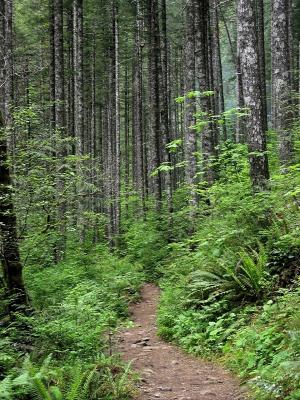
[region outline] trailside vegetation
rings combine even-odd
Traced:
[[[294,0],[0,0],[0,400],[118,400],[134,398],[137,388],[137,374],[119,357],[115,341],[123,326],[130,325],[129,305],[139,299],[140,289],[145,282],[154,282],[162,288],[158,318],[158,334],[193,354],[221,362],[239,376],[255,400],[300,400],[300,285],[300,116],[299,85],[300,1]]]

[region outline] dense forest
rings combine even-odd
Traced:
[[[136,398],[139,379],[132,365],[125,362],[117,348],[116,339],[125,327],[130,328],[130,306],[140,300],[141,289],[148,281],[161,288],[157,317],[158,337],[178,346],[191,355],[220,364],[238,377],[251,398],[259,400],[300,400],[300,21],[300,0],[0,0],[0,253],[2,269],[0,275],[0,399],[83,400],[116,400]],[[212,398],[199,395],[199,400]]]

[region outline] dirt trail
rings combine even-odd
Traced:
[[[134,369],[139,372],[141,379],[139,386],[140,392],[135,400],[153,400],[158,399],[169,400],[245,400],[237,382],[229,373],[218,367],[185,354],[181,350],[174,346],[166,343],[156,335],[156,310],[159,298],[159,288],[149,284],[144,286],[142,293],[142,301],[131,308],[132,317],[137,327],[121,332],[119,349],[126,361],[132,361]]]

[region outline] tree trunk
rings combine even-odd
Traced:
[[[114,152],[115,160],[114,181],[114,191],[113,195],[114,205],[113,204],[114,212],[114,228],[115,244],[117,244],[120,233],[121,215],[120,196],[120,192],[121,164],[120,139],[120,94],[119,71],[119,38],[118,15],[118,0],[113,0],[113,9],[112,22],[114,47],[113,51],[114,55],[113,60],[113,66],[114,68],[113,73],[114,109],[115,113],[114,113],[113,117],[115,121],[113,125],[114,129],[113,133],[115,146]]]
[[[268,130],[268,119],[267,104],[266,81],[266,76],[265,53],[265,38],[264,31],[265,33],[264,12],[264,0],[256,0],[257,4],[256,6],[257,18],[258,45],[259,60],[260,80],[261,93],[262,105],[262,110],[263,128],[265,132]]]
[[[65,217],[66,213],[66,200],[64,196],[64,189],[65,185],[63,175],[64,169],[60,167],[64,164],[65,149],[62,140],[65,136],[65,105],[64,82],[64,50],[63,19],[63,0],[54,0],[54,60],[55,96],[55,131],[57,139],[57,155],[59,162],[57,173],[57,197],[58,201],[57,222],[59,225],[59,238],[56,244],[56,262],[62,259],[65,252],[66,240],[66,221]]]
[[[211,26],[212,48],[213,79],[215,98],[216,110],[216,114],[222,116],[225,110],[224,99],[223,80],[223,76],[221,54],[220,44],[219,29],[219,12],[218,7],[217,0],[212,0],[210,9],[211,11]],[[223,140],[226,141],[227,137],[226,122],[224,118],[220,118],[223,120],[222,131]]]
[[[280,161],[283,166],[291,163],[293,158],[292,127],[292,100],[290,68],[291,68],[290,61],[289,25],[289,0],[272,0],[272,17],[271,40],[272,72],[272,81],[273,119],[273,128],[279,133],[279,149]]]
[[[0,110],[4,110],[4,102],[5,92],[4,88],[5,76],[4,77],[5,72],[4,68],[5,62],[4,44],[5,28],[5,6],[4,8],[5,2],[1,0],[0,5],[0,83],[1,81],[0,90]]]
[[[269,176],[268,164],[268,160],[266,152],[266,139],[263,120],[263,106],[261,97],[259,60],[258,43],[257,33],[255,23],[255,4],[254,0],[239,0],[237,12],[238,18],[238,26],[239,56],[241,64],[241,70],[243,82],[243,89],[245,105],[249,110],[249,114],[247,119],[248,135],[247,139],[249,151],[250,173],[250,177],[254,191],[266,189]]]
[[[192,207],[196,207],[197,203],[197,198],[195,185],[196,185],[197,162],[195,154],[197,150],[196,131],[192,128],[195,124],[195,116],[196,109],[195,98],[188,95],[191,92],[195,91],[195,12],[196,12],[193,0],[188,0],[186,6],[186,31],[185,36],[185,74],[184,85],[185,103],[184,126],[184,149],[186,166],[185,171],[185,180],[190,189],[190,203]]]
[[[159,25],[158,14],[158,0],[149,0],[148,5],[148,28],[149,50],[149,120],[150,124],[149,137],[149,158],[148,162],[150,175],[149,180],[149,189],[155,198],[157,211],[159,211],[161,207],[162,192],[161,173],[159,172],[154,175],[151,174],[161,165],[161,157],[160,118],[160,105],[159,82],[160,45]]]
[[[17,233],[17,223],[12,198],[12,186],[9,168],[7,164],[7,144],[5,138],[3,137],[4,125],[1,112],[0,113],[0,133],[1,137],[0,144],[0,187],[1,191],[0,202],[0,228],[1,250],[1,261],[3,272],[4,282],[6,287],[10,310],[16,310],[20,306],[27,305],[27,297],[22,274],[23,267],[20,259],[18,238]]]
[[[67,42],[68,48],[67,46],[68,54],[68,71],[67,94],[68,105],[67,110],[67,132],[70,137],[74,138],[74,73],[73,68],[74,64],[73,55],[74,57],[73,50],[73,12],[72,7],[67,10]],[[72,146],[71,154],[75,155],[75,145]]]
[[[236,64],[236,88],[237,106],[240,111],[245,108],[244,96],[243,89],[243,77],[242,73],[241,58],[240,56],[241,52],[241,48],[240,37],[238,34],[237,39]],[[245,117],[243,116],[237,118],[236,130],[235,139],[236,143],[245,143],[246,139],[246,130],[247,132]],[[237,25],[239,25],[239,20],[237,20]]]
[[[171,158],[166,146],[171,140],[170,133],[170,115],[169,92],[169,81],[168,77],[169,63],[168,44],[167,29],[167,17],[166,0],[161,0],[160,8],[161,10],[161,46],[160,44],[161,52],[161,66],[160,70],[161,76],[161,96],[160,100],[161,118],[162,156],[162,160],[170,166],[171,164]],[[171,170],[165,172],[164,177],[164,188],[166,192],[168,210],[171,214],[173,209],[172,200],[172,175]]]
[[[128,77],[129,73],[128,69],[128,61],[126,61],[125,68],[124,92],[124,150],[124,171],[125,177],[124,175],[125,193],[125,216],[127,220],[129,216],[129,199],[130,177],[130,151],[129,144],[130,140],[129,133],[130,128],[129,127],[129,81]]]
[[[196,17],[196,74],[200,93],[202,93],[213,90],[214,82],[213,83],[212,59],[210,37],[209,14],[209,5],[207,0],[197,0],[195,13]],[[202,139],[203,174],[203,178],[210,187],[214,182],[216,178],[216,173],[214,164],[217,153],[216,154],[217,136],[215,123],[209,122],[208,123],[201,133]],[[205,113],[202,119],[208,119],[210,114],[214,114],[213,100],[213,96],[201,95],[200,100],[200,105],[201,111]]]
[[[76,154],[80,159],[84,154],[84,120],[83,97],[83,17],[82,0],[73,0],[73,55],[74,87],[74,130],[76,142]],[[78,195],[77,209],[78,213],[77,218],[77,224],[80,242],[83,243],[85,238],[84,217],[84,193],[82,187],[82,182],[80,182],[83,178],[82,164],[82,160],[79,160],[77,164],[77,172],[79,183],[77,187],[77,197]]]
[[[1,76],[0,87],[4,88],[4,121],[0,109],[0,212],[0,232],[1,250],[0,255],[3,272],[4,282],[6,287],[10,311],[18,310],[20,306],[27,306],[27,297],[22,275],[22,271],[23,267],[20,259],[16,217],[12,197],[12,185],[9,166],[8,165],[8,148],[4,130],[6,128],[11,129],[13,121],[11,111],[13,103],[13,60],[12,27],[13,5],[12,0],[6,0],[0,10],[0,12],[4,12],[5,25],[3,31],[5,39],[0,41],[0,54],[5,55],[4,74]]]
[[[4,89],[5,93],[4,100],[4,117],[6,128],[11,129],[12,123],[12,117],[13,95],[13,69],[12,36],[12,22],[13,4],[12,0],[5,0],[4,3],[5,14],[4,15],[4,25],[5,23],[4,32],[4,63],[5,61],[4,70]],[[14,149],[14,140],[12,132],[10,130],[9,135],[9,150]]]
[[[143,103],[142,70],[142,49],[141,44],[142,22],[142,14],[140,1],[137,0],[136,5],[136,20],[134,44],[133,66],[132,71],[132,127],[133,161],[132,168],[133,166],[133,183],[134,189],[138,194],[143,203],[144,191],[144,168],[143,145],[143,136],[144,138],[143,129]]]

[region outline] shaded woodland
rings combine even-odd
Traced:
[[[158,318],[159,334],[194,354],[208,357],[219,354],[227,365],[245,381],[251,380],[255,399],[300,399],[299,373],[299,287],[300,103],[300,2],[296,0],[40,0],[0,0],[0,187],[1,315],[0,398],[26,400],[34,393],[40,399],[126,399],[133,395],[131,374],[112,351],[110,338],[128,316],[128,304],[137,299],[142,282],[154,281],[163,288]],[[261,338],[260,348],[255,348],[256,334]]]

